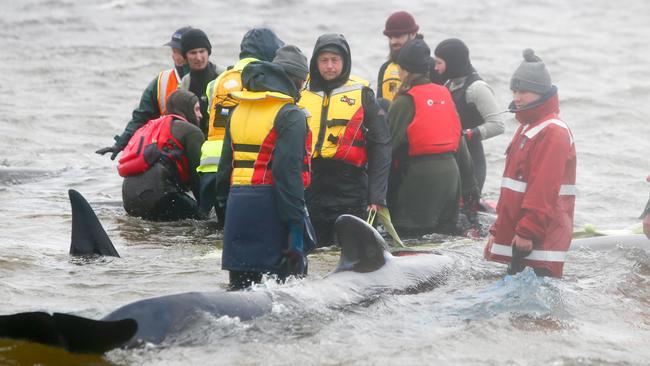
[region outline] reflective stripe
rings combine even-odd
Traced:
[[[526,182],[518,181],[511,178],[505,177],[503,177],[502,180],[501,186],[502,188],[506,188],[517,192],[524,193],[525,193],[526,188],[527,184]]]
[[[201,159],[200,163],[202,166],[209,165],[218,165],[220,161],[220,157],[206,157],[208,158]]]
[[[527,131],[522,131],[523,134],[530,139],[531,139],[535,136],[545,128],[551,124],[559,126],[567,130],[569,134],[570,139],[570,143],[572,146],[574,142],[571,132],[565,122],[558,119],[550,119],[534,127]]]
[[[502,180],[501,187],[522,193],[525,193],[527,187],[527,183],[525,182],[506,177],[503,177]],[[577,196],[577,189],[575,185],[565,185],[560,185],[559,195],[566,196]]]
[[[345,85],[341,87],[334,89],[330,94],[330,96],[334,96],[336,94],[344,93],[348,92],[362,89],[364,86],[363,84],[353,84],[351,85]]]
[[[549,262],[564,262],[566,258],[567,252],[563,251],[554,251],[536,250],[532,250],[530,254],[523,259],[538,261]],[[512,257],[512,246],[508,245],[493,243],[490,252],[493,254],[508,257]]]

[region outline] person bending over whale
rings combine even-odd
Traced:
[[[184,192],[191,190],[195,198],[199,193],[199,177],[196,169],[199,164],[202,144],[205,138],[198,125],[201,115],[198,97],[191,92],[179,89],[167,98],[167,114],[159,118],[150,121],[136,132],[124,150],[118,166],[118,171],[124,178],[122,190],[123,204],[128,214],[148,219],[165,221],[199,217],[198,203]]]
[[[310,159],[311,137],[305,112],[295,105],[300,96],[300,90],[308,74],[307,59],[297,47],[288,45],[278,49],[273,62],[259,61],[250,62],[242,72],[243,91],[230,93],[238,102],[226,127],[223,150],[217,173],[218,191],[221,185],[231,184],[227,204],[223,245],[222,268],[229,271],[229,289],[234,290],[245,288],[260,281],[264,273],[277,274],[280,280],[289,275],[306,275],[307,264],[306,255],[313,246],[313,236],[309,235],[311,226],[305,206],[304,190],[310,180]]]

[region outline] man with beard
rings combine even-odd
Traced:
[[[342,34],[326,34],[319,37],[314,48],[310,64],[310,83],[302,93],[300,102],[309,112],[311,116],[309,123],[313,138],[312,181],[306,192],[306,200],[320,247],[333,244],[333,223],[340,214],[352,214],[366,219],[368,210],[375,210],[386,206],[387,181],[390,165],[390,136],[385,115],[367,82],[351,75],[351,55],[349,45]]]
[[[176,90],[182,79],[189,71],[189,67],[181,51],[181,40],[183,35],[192,28],[188,26],[180,28],[173,33],[170,41],[164,45],[171,47],[171,55],[174,63],[174,67],[160,72],[156,78],[151,81],[143,93],[137,108],[133,110],[131,119],[126,126],[124,132],[120,135],[114,138],[116,142],[113,146],[103,148],[96,151],[97,154],[103,155],[110,152],[110,157],[113,161],[118,153],[122,151],[136,131],[150,120],[158,118],[165,113],[166,107],[165,103],[170,94]]]
[[[199,178],[196,169],[199,162],[201,145],[205,137],[196,124],[201,117],[198,98],[188,91],[176,90],[166,101],[166,115],[150,121],[137,131],[127,145],[119,162],[118,169],[119,174],[124,177],[122,192],[124,208],[130,215],[152,220],[160,220],[164,221],[188,218],[198,218],[198,206],[196,201],[184,192],[191,190],[195,198],[198,197]]]
[[[182,80],[179,89],[188,90],[194,93],[199,99],[202,117],[198,124],[205,136],[208,134],[208,109],[209,105],[207,96],[205,94],[208,83],[216,78],[223,70],[219,70],[216,65],[209,61],[209,56],[211,53],[211,44],[206,34],[201,29],[191,29],[184,34],[181,40],[181,51],[188,64],[190,69],[189,73]]]
[[[389,38],[389,58],[381,67],[378,74],[377,97],[384,108],[389,104],[380,99],[384,99],[389,102],[394,100],[399,90],[401,83],[399,76],[399,68],[397,64],[397,57],[402,47],[409,41],[417,37],[423,39],[422,35],[417,33],[419,28],[411,14],[405,11],[399,11],[390,15],[386,21],[385,27],[383,34]],[[435,71],[432,59],[428,72],[430,81],[437,84],[442,84],[443,82]]]

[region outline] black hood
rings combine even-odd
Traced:
[[[291,96],[297,101],[300,94],[298,89],[284,70],[283,67],[274,63],[263,61],[258,61],[247,64],[242,73],[242,82],[244,87],[250,91],[268,91],[279,92]]]
[[[189,122],[198,126],[198,122],[194,112],[194,108],[199,99],[194,93],[180,89],[171,94],[167,99],[166,104],[167,114],[174,114],[185,118]]]
[[[239,58],[242,59],[248,57],[256,58],[261,61],[271,61],[274,59],[277,49],[285,45],[271,29],[265,28],[253,28],[246,33],[241,41]]]
[[[310,75],[309,90],[316,91],[324,91],[328,92],[343,85],[349,78],[351,70],[351,55],[350,48],[345,38],[342,34],[325,34],[320,36],[316,42],[310,62]],[[325,81],[319,73],[317,64],[318,54],[326,47],[334,47],[341,53],[344,63],[341,75],[335,79],[330,81]]]

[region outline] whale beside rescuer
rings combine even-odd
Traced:
[[[307,63],[296,46],[288,47],[275,32],[267,28],[251,28],[241,39],[239,60],[223,71],[208,60],[214,50],[205,32],[193,27],[178,28],[169,43],[175,67],[161,72],[146,89],[129,123],[114,145],[96,152],[114,157],[131,143],[130,156],[138,156],[144,171],[129,174],[124,180],[123,201],[128,214],[154,220],[198,219],[215,218],[224,229],[224,268],[231,273],[231,289],[244,288],[269,273],[282,277],[307,274],[307,254],[315,247],[337,245],[332,226],[339,214],[351,214],[364,219],[379,211],[390,213],[398,235],[414,239],[430,233],[460,234],[482,225],[477,216],[487,169],[483,141],[504,132],[504,113],[497,103],[494,90],[473,68],[468,45],[459,38],[448,38],[429,48],[413,15],[403,10],[388,15],[383,30],[389,49],[388,59],[378,68],[376,94],[370,83],[352,72],[352,50],[344,34],[330,33],[318,36]],[[560,118],[557,90],[543,61],[531,50],[524,51],[524,60],[509,81],[514,100],[509,109],[519,125],[506,151],[506,167],[502,177],[497,212],[484,253],[486,259],[508,264],[511,274],[531,265],[541,275],[561,276],[573,228],[575,197],[575,144],[569,125]],[[197,114],[175,110],[172,94],[178,88],[194,94],[198,101]],[[253,223],[265,225],[268,236],[256,236]],[[192,138],[181,139],[179,130],[191,131]],[[149,121],[169,127],[153,129]]]

